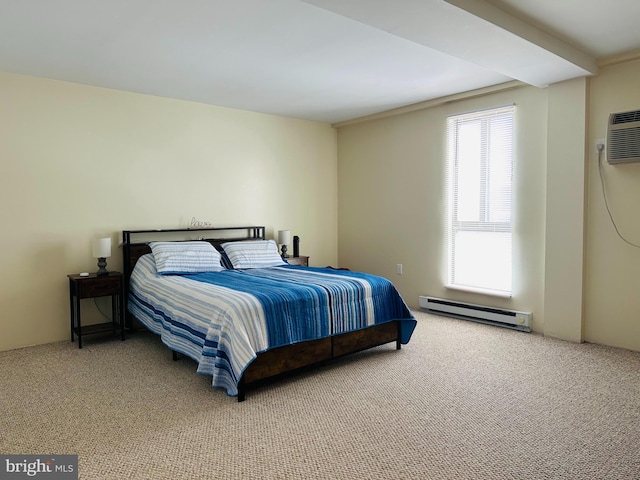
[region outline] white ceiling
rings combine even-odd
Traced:
[[[557,81],[598,73],[596,60],[640,48],[640,0],[169,0],[0,0],[0,70],[109,88],[325,122],[335,123],[435,98],[516,80],[542,87]]]

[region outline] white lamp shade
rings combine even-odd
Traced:
[[[278,232],[278,243],[281,245],[288,245],[290,242],[291,238],[290,231],[288,230],[281,230],[279,231]]]
[[[106,237],[104,238],[98,238],[93,241],[93,257],[98,258],[106,258],[111,256],[111,237]]]

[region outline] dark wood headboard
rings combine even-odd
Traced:
[[[225,227],[186,229],[126,230],[122,232],[124,291],[125,311],[128,300],[130,276],[139,258],[146,254],[152,253],[148,243],[152,241],[190,241],[197,240],[209,242],[219,250],[222,243],[233,241],[260,240],[266,239],[265,226],[242,226],[240,227]],[[139,240],[134,242],[134,236]]]

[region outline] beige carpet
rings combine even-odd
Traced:
[[[150,333],[138,333],[125,341],[87,338],[84,348],[65,342],[0,353],[0,454],[79,454],[80,478],[87,479],[602,479],[640,479],[640,353],[585,344],[578,345],[524,333],[416,312],[419,322],[411,342],[399,352],[390,344],[248,392],[246,402],[240,404],[220,391],[211,389],[208,377],[197,375],[192,360],[172,361],[170,352]]]

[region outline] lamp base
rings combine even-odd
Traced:
[[[99,267],[98,272],[97,270],[96,275],[100,276],[102,275],[106,275],[109,273],[106,268],[107,264],[106,259],[105,257],[99,257],[98,260],[97,266]]]
[[[287,253],[287,245],[283,244],[281,248],[282,254],[281,252],[281,257],[284,258],[289,258],[289,255]]]

